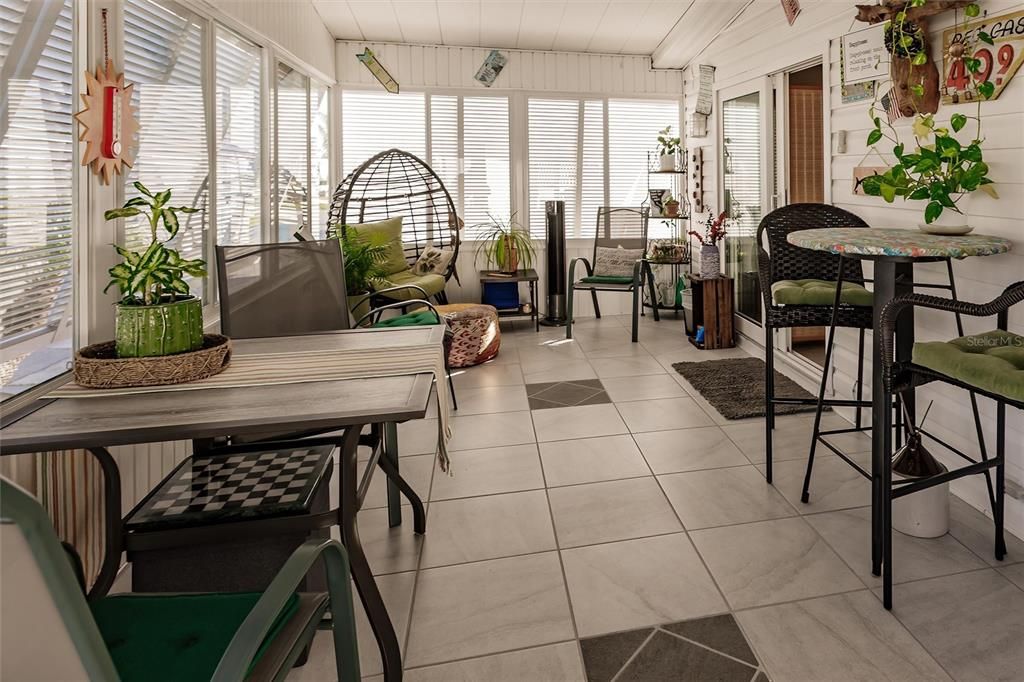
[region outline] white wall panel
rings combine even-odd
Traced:
[[[403,88],[479,88],[492,91],[524,90],[535,91],[545,90],[569,93],[600,93],[608,95],[680,95],[683,86],[682,73],[677,70],[651,70],[649,57],[526,50],[504,50],[510,60],[494,85],[489,90],[473,79],[474,74],[489,53],[489,49],[385,43],[368,43],[349,41],[336,41],[336,72],[338,82],[344,85],[364,85],[376,82],[367,70],[354,56],[366,47],[371,48],[384,66]]]

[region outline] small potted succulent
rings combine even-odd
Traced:
[[[659,132],[657,140],[659,153],[659,170],[662,172],[671,172],[676,170],[678,166],[677,159],[681,146],[681,141],[679,137],[672,136],[672,126],[669,126]]]
[[[699,232],[690,230],[688,234],[696,238],[701,243],[700,260],[700,274],[703,279],[709,279],[718,277],[720,273],[720,258],[719,243],[726,237],[728,214],[724,211],[716,217],[710,210],[704,223],[705,229],[703,234]]]
[[[477,256],[483,255],[489,266],[496,266],[500,272],[512,274],[521,268],[526,269],[532,267],[535,251],[529,232],[517,220],[514,212],[506,222],[488,214],[489,221],[474,227],[482,231],[481,241],[477,251]]]
[[[338,238],[344,257],[345,279],[346,290],[354,318],[358,320],[370,310],[370,296],[376,284],[387,277],[382,265],[386,258],[389,250],[386,241],[358,237],[353,230],[338,230]]]
[[[186,259],[166,244],[179,233],[178,213],[196,213],[198,209],[186,206],[170,207],[171,189],[153,193],[139,181],[133,184],[142,195],[128,200],[122,207],[106,211],[104,216],[107,221],[144,215],[149,223],[150,242],[141,253],[116,245],[115,250],[124,260],[109,269],[110,281],[104,291],[116,285],[121,297],[116,305],[116,327],[115,340],[117,356],[122,358],[163,356],[198,350],[203,344],[202,300],[192,295],[186,277],[202,277],[206,275],[206,265],[202,259]],[[161,226],[166,238],[160,240]]]
[[[680,202],[670,194],[664,202],[664,217],[671,218],[675,218],[679,217]]]

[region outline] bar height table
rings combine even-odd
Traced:
[[[884,388],[881,340],[877,337],[882,309],[896,296],[912,292],[914,288],[914,264],[994,255],[1010,251],[1011,244],[1008,240],[991,236],[974,234],[958,236],[928,234],[915,229],[849,228],[799,230],[789,234],[787,240],[795,246],[873,262],[873,325],[876,335],[872,348],[872,554],[872,573],[883,576],[883,603],[886,609],[892,609],[892,561],[883,562],[883,556],[891,556],[891,498],[881,492],[892,485],[891,459],[893,451],[892,397]],[[908,309],[896,322],[896,361],[909,361],[914,343],[913,309]],[[909,414],[915,414],[914,393],[908,390],[903,395]]]

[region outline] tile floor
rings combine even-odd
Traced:
[[[991,557],[991,524],[982,514],[954,498],[952,534],[932,541],[895,535],[895,610],[881,608],[878,580],[868,570],[868,484],[832,455],[819,455],[809,506],[798,501],[811,420],[807,414],[780,418],[776,429],[777,483],[773,488],[763,483],[763,422],[725,420],[670,368],[674,362],[746,355],[739,349],[699,352],[682,339],[679,320],[643,318],[639,344],[630,344],[627,318],[578,321],[571,343],[560,329],[505,328],[500,356],[487,365],[460,371],[454,378],[460,406],[451,448],[454,476],[445,476],[432,465],[436,423],[429,419],[400,426],[401,468],[428,504],[427,535],[416,537],[410,523],[388,529],[381,475],[359,520],[363,541],[403,647],[408,681],[530,681],[712,679],[735,680],[1020,680],[1024,662],[1024,542],[1010,536],[1008,561],[998,564]],[[531,384],[574,382],[594,391],[598,379],[607,397],[596,404],[561,391],[562,407],[535,402]],[[294,680],[332,679],[332,653],[324,632],[319,634],[309,663],[292,674]],[[358,614],[362,674],[377,682],[381,669],[375,643],[362,613]],[[843,446],[862,453],[870,449],[866,436],[853,436]],[[842,418],[829,414],[825,423],[839,425]]]

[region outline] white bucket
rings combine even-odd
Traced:
[[[949,529],[949,483],[947,482],[892,500],[892,527],[900,532],[910,536],[922,538],[935,538],[946,534]],[[893,480],[915,480],[893,472]],[[947,471],[946,467],[942,466],[943,472]]]

